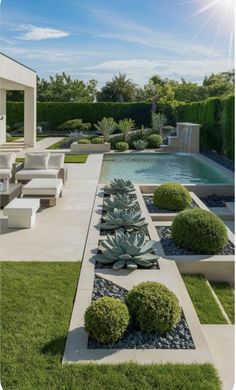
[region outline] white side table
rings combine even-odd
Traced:
[[[21,198],[17,198],[12,201],[4,208],[3,213],[4,216],[8,216],[8,228],[31,228],[35,224],[36,220],[36,213],[40,206],[40,199]]]

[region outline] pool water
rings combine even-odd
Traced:
[[[127,180],[131,180],[134,183],[160,183],[169,181],[173,181],[183,183],[197,183],[201,184],[208,183],[212,183],[233,184],[233,176],[229,175],[219,168],[219,169],[211,164],[196,156],[191,154],[179,153],[174,154],[172,153],[132,153],[128,154],[110,154],[104,155],[100,179],[100,183],[107,183],[114,178],[123,178]]]

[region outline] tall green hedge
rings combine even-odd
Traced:
[[[232,159],[234,158],[234,96],[231,96],[223,98],[210,98],[201,102],[195,102],[178,107],[177,116],[178,121],[187,121],[201,124],[200,137],[200,146],[201,150],[209,149],[213,149]]]
[[[85,122],[96,123],[104,117],[113,117],[116,121],[125,118],[132,118],[135,122],[137,126],[145,125],[146,126],[150,126],[151,116],[151,103],[79,103],[67,102],[69,103],[61,102],[37,102],[37,118],[38,122],[43,121],[49,122],[51,129],[55,129],[64,122],[71,119],[80,118]],[[23,114],[24,110],[22,102],[7,102],[7,108],[8,124],[12,125],[16,122],[23,121]],[[168,123],[172,124],[175,120],[173,108],[160,106],[159,111],[165,114],[168,119]]]

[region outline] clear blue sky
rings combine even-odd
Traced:
[[[201,82],[205,74],[229,70],[233,67],[233,0],[121,0],[117,1],[105,0],[1,0],[1,34],[0,38],[1,50],[10,56],[36,70],[39,76],[47,78],[51,74],[64,71],[72,76],[86,81],[93,78],[97,79],[100,87],[117,72],[124,72],[138,84],[143,85],[152,74],[159,74],[165,77],[177,79],[184,78],[192,81]]]

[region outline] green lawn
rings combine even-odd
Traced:
[[[69,323],[80,267],[80,263],[42,263],[2,262],[1,267],[2,292],[1,290],[2,318],[1,324],[2,346],[1,358],[2,362],[2,385],[5,390],[181,390],[220,390],[220,383],[214,368],[210,364],[200,365],[153,365],[141,366],[134,364],[110,365],[61,365],[66,335]]]
[[[225,324],[226,322],[217,303],[216,302],[208,286],[207,286],[205,277],[201,275],[182,275],[184,281],[187,289],[199,318],[200,322],[203,324]]]
[[[77,154],[65,154],[65,157],[64,162],[67,163],[85,163],[87,161],[88,155],[84,154],[79,155]],[[17,158],[16,157],[16,162],[24,162],[24,158],[19,158],[21,157]]]
[[[46,149],[59,149],[64,148],[62,149],[66,148],[70,149],[70,147],[66,147],[62,145],[65,143],[65,138],[62,139],[62,140],[53,144],[49,147]]]
[[[213,289],[220,301],[223,307],[231,322],[232,323],[234,323],[234,315],[235,317],[234,308],[234,289],[226,282],[210,282],[211,285]]]

